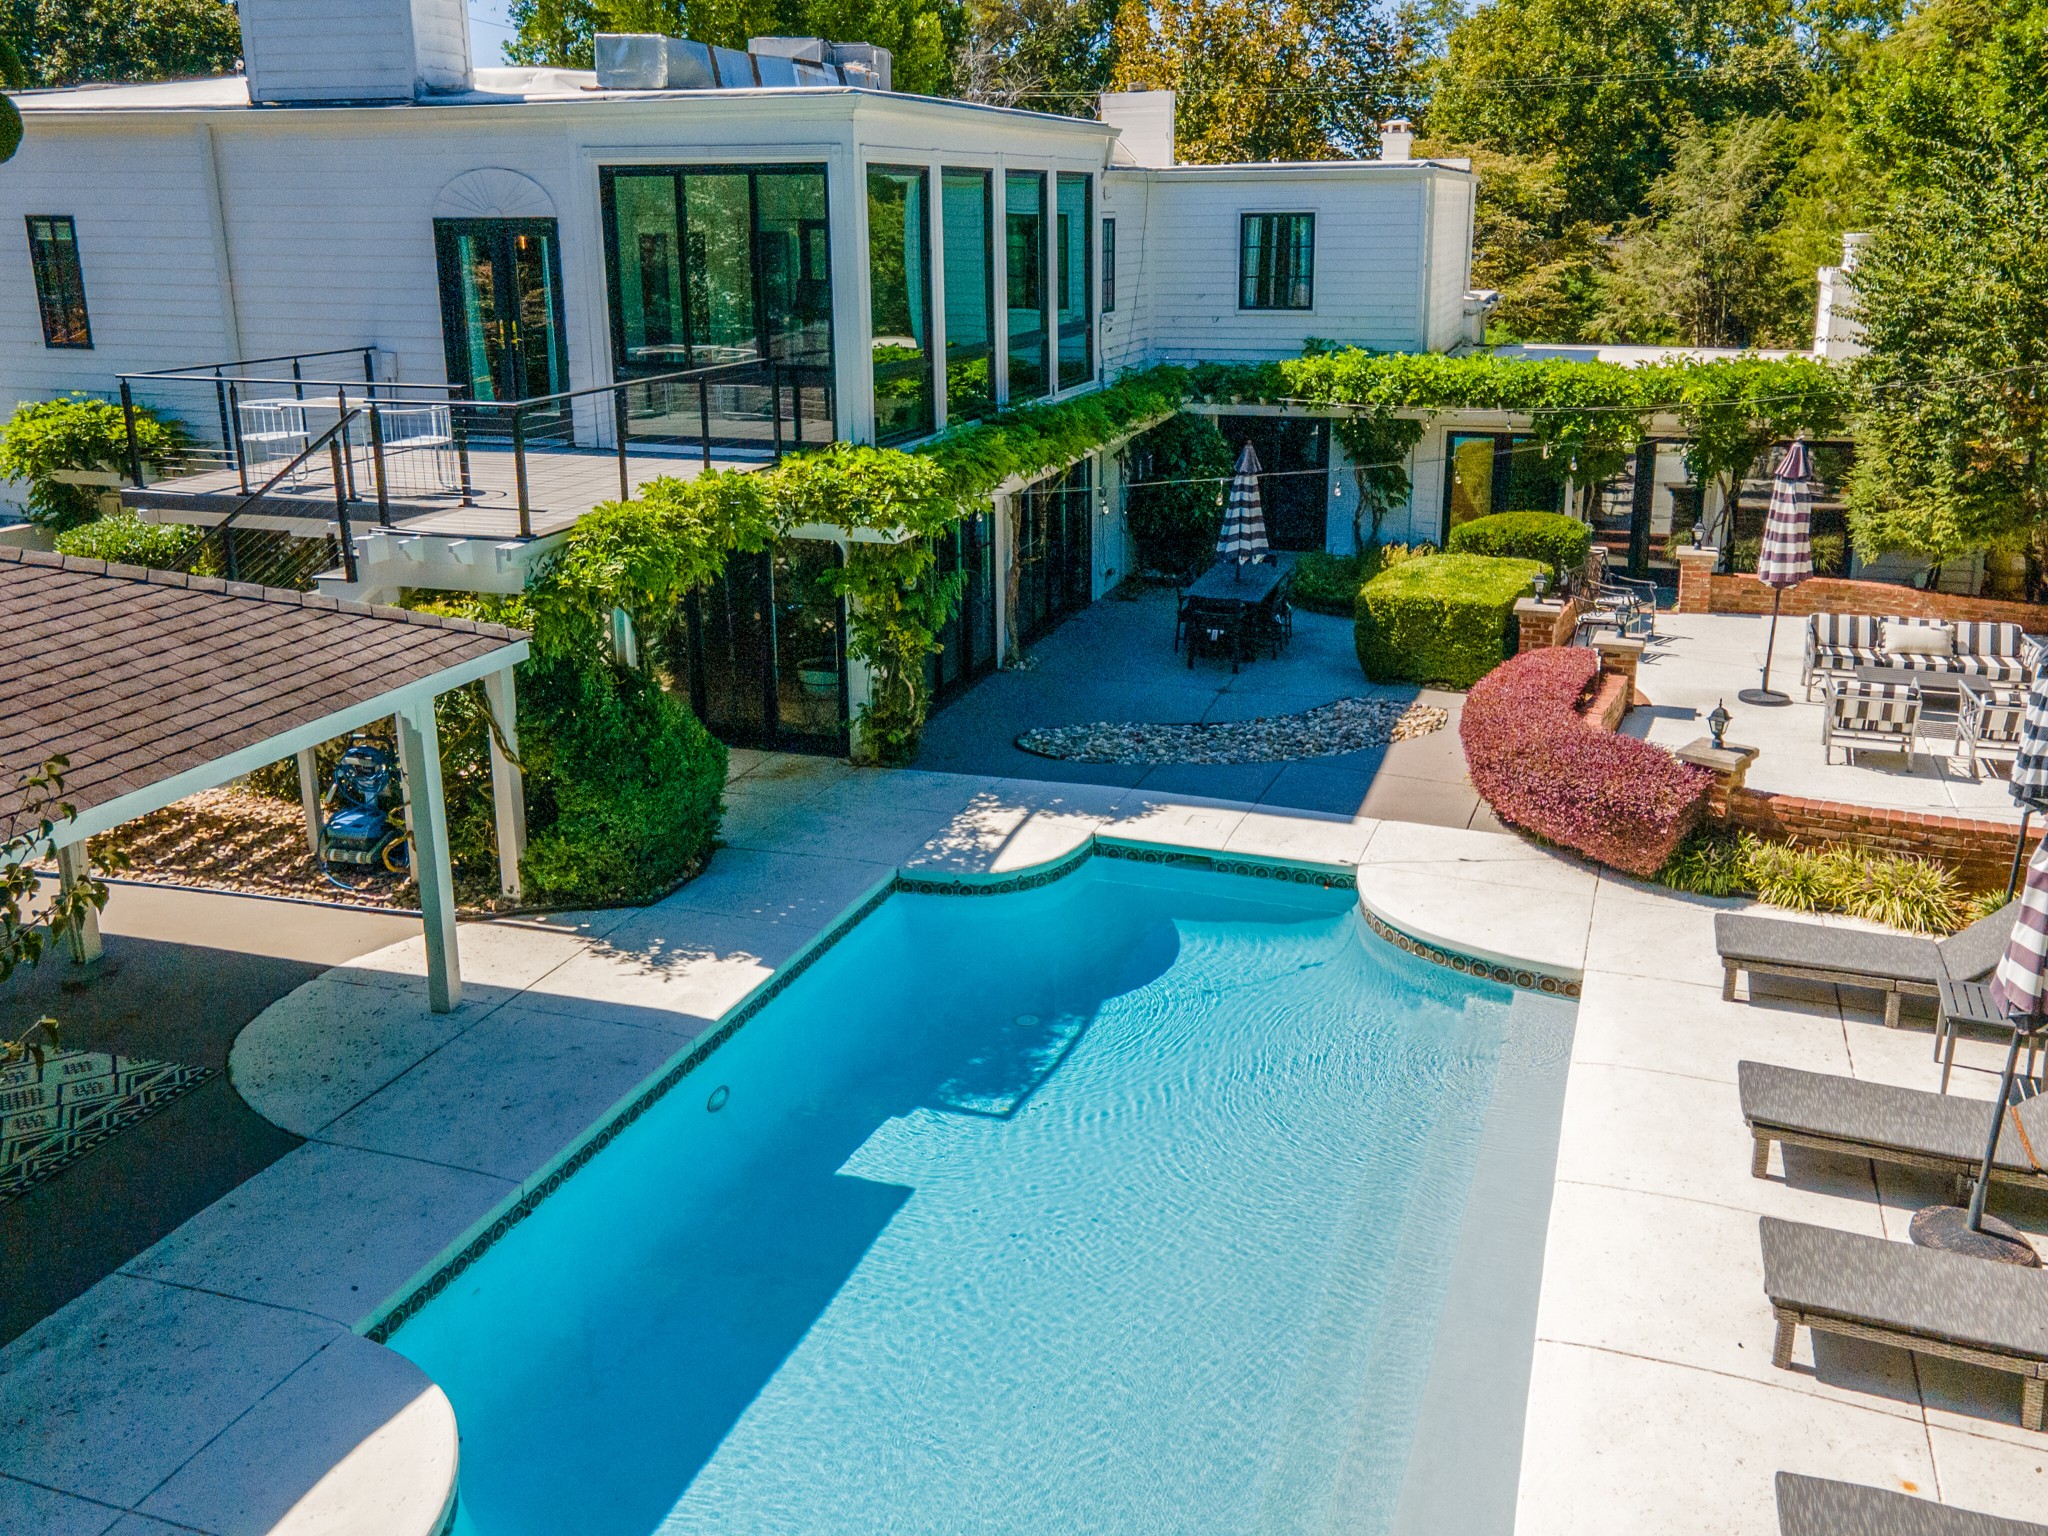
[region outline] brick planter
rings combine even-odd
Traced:
[[[2003,888],[2009,874],[2019,827],[2014,823],[1811,799],[1738,787],[1726,793],[1723,819],[1728,826],[1777,840],[1796,840],[1808,843],[1846,843],[1869,851],[1919,856],[1948,866],[1968,891]],[[2037,847],[2044,829],[2038,822],[2028,828],[2028,849]]]

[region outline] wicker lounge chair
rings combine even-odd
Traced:
[[[1981,1166],[1988,1108],[1984,1102],[1745,1060],[1737,1065],[1742,1112],[1754,1138],[1753,1175],[1765,1178],[1772,1142],[1972,1178]],[[2034,1097],[2013,1107],[2001,1140],[1993,1180],[2048,1190],[2048,1097]]]
[[[1781,1536],[2048,1536],[2048,1526],[1971,1511],[1894,1491],[1779,1471],[1775,1482]]]
[[[1719,913],[1716,918],[1717,947],[1724,966],[1723,999],[1734,1001],[1738,973],[1778,975],[1871,989],[1885,993],[1885,1025],[1896,1028],[1902,995],[1937,997],[1941,978],[1957,981],[1977,980],[1991,975],[2009,939],[2017,906],[2011,904],[1940,942],[1912,936],[1876,933],[1741,913]]]
[[[1766,1290],[1777,1322],[1773,1364],[1789,1369],[1796,1327],[1801,1326],[2018,1375],[2023,1380],[2021,1424],[2042,1431],[2048,1399],[2048,1272],[1765,1216],[1759,1220]]]

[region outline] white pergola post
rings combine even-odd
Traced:
[[[315,749],[310,747],[301,750],[295,755],[309,851],[317,859],[321,853],[322,820],[321,795]]]
[[[509,666],[484,678],[485,701],[496,725],[490,744],[494,815],[502,894],[516,901],[522,893],[520,867],[526,843],[523,772],[506,750],[515,756],[519,750],[517,730],[514,668]]]
[[[104,954],[97,910],[87,904],[77,924],[66,935],[68,951],[73,963],[86,964],[98,961]],[[56,847],[55,856],[62,894],[68,895],[89,876],[88,846],[83,840]]]
[[[440,755],[433,697],[403,707],[396,717],[401,766],[406,782],[413,847],[414,872],[419,890],[424,924],[429,1004],[434,1013],[451,1012],[462,1000],[452,873]]]

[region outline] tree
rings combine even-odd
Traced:
[[[1789,171],[1793,146],[1785,119],[1770,115],[1738,119],[1720,128],[1693,127],[1679,137],[1673,165],[1654,182],[1646,198],[1650,212],[1630,225],[1603,291],[1601,324],[1631,341],[1676,343],[1707,347],[1790,346],[1804,340],[1809,333],[1812,275],[1789,272],[1769,236],[1779,220],[1781,191]]]
[[[1856,262],[1855,281],[1868,354],[1855,365],[1857,458],[1847,488],[1850,529],[1864,554],[1903,548],[1938,560],[1981,546],[2032,547],[2035,589],[2048,559],[2048,6],[2037,1],[2006,6],[1947,0],[1915,18],[1878,56],[1854,105],[1851,132],[1864,159],[1891,179],[1892,197]]]
[[[1741,479],[1773,445],[1799,435],[1826,437],[1839,430],[1847,408],[1846,380],[1838,370],[1811,358],[1780,359],[1744,358],[1703,363],[1682,363],[1662,369],[1650,390],[1676,403],[1686,432],[1685,461],[1694,483],[1714,496],[1713,506],[1720,512],[1712,537],[1724,540],[1729,531],[1727,516]]]
[[[160,80],[231,73],[241,56],[238,14],[225,0],[9,0],[0,27],[18,49],[31,86],[46,87],[95,82]]]
[[[1085,110],[1112,78],[1115,60],[1114,34],[1117,0],[972,0],[966,10],[966,27],[952,65],[956,93],[969,100],[1065,113]]]
[[[1176,90],[1176,149],[1179,159],[1193,163],[1320,159],[1371,153],[1380,120],[1419,108],[1419,46],[1400,18],[1343,0],[1122,0],[1113,35],[1114,79],[1119,89],[1168,88]]]
[[[1432,157],[1469,158],[1478,179],[1474,224],[1473,287],[1498,291],[1500,297],[1489,322],[1488,341],[1496,344],[1523,341],[1573,342],[1591,338],[1602,298],[1601,279],[1613,259],[1598,225],[1569,218],[1555,152],[1523,157],[1472,145],[1423,141],[1417,151]]]

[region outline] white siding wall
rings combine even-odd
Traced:
[[[1107,172],[1102,181],[1102,216],[1117,220],[1117,308],[1103,317],[1101,328],[1104,374],[1107,379],[1147,361],[1148,339],[1144,317],[1147,289],[1142,277],[1151,182],[1146,173],[1122,170]]]
[[[57,131],[32,118],[19,153],[0,177],[0,413],[22,400],[48,398],[74,389],[103,394],[116,389],[115,373],[172,367],[225,356],[229,349],[215,246],[203,129],[191,118],[171,117],[117,131]],[[69,214],[75,221],[93,342],[90,351],[44,347],[26,237],[25,214]]]
[[[1219,171],[1182,169],[1153,173],[1142,266],[1143,325],[1153,356],[1180,360],[1247,360],[1295,355],[1312,336],[1384,349],[1420,349],[1424,344],[1425,186],[1438,173],[1419,166],[1412,170],[1318,169],[1277,167]],[[1303,311],[1248,311],[1238,309],[1240,216],[1248,212],[1304,212],[1316,214],[1314,309]]]
[[[1426,344],[1430,350],[1447,350],[1463,339],[1463,297],[1470,285],[1470,238],[1473,186],[1471,176],[1448,174],[1432,178],[1432,217],[1428,257],[1429,311]]]

